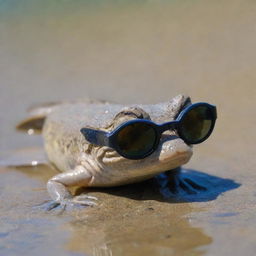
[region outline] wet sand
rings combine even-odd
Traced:
[[[204,101],[216,104],[218,109],[218,118],[215,131],[205,143],[194,147],[194,154],[191,160],[184,168],[198,172],[212,181],[211,194],[201,194],[178,201],[174,198],[165,200],[150,182],[112,189],[93,190],[88,193],[99,198],[100,206],[61,213],[56,212],[46,213],[37,205],[49,199],[45,188],[46,180],[57,172],[46,166],[27,168],[0,168],[0,254],[9,256],[21,254],[32,255],[182,255],[253,255],[256,248],[255,140],[256,60],[255,44],[256,4],[252,1],[190,1],[152,2],[148,1],[132,2],[114,2],[102,3],[98,1],[37,1],[27,0],[22,2],[16,1],[0,1],[0,107],[0,156],[17,149],[27,150],[27,146],[43,148],[40,136],[30,136],[15,131],[15,124],[26,116],[26,109],[33,104],[85,97],[98,98],[119,102],[152,103],[167,100],[180,93],[189,94],[194,102]]]

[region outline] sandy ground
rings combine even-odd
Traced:
[[[22,1],[0,1],[0,153],[1,159],[18,155],[14,150],[21,149],[25,153],[28,147],[43,148],[40,136],[30,136],[14,131],[15,124],[26,116],[26,109],[33,104],[85,97],[98,98],[127,103],[153,103],[167,100],[179,93],[189,94],[194,102],[203,101],[216,104],[218,109],[218,118],[215,131],[205,143],[194,147],[194,156],[185,168],[212,181],[209,194],[186,198],[180,203],[173,198],[166,200],[148,183],[104,190],[94,190],[89,193],[99,198],[100,206],[61,213],[43,211],[38,205],[49,199],[45,187],[46,181],[57,172],[46,166],[30,168],[0,168],[0,255],[8,255],[125,255],[254,255],[256,248],[255,138],[256,64],[256,3],[248,0],[218,1],[108,1],[104,3],[97,1],[78,1],[26,0]]]

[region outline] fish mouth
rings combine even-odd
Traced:
[[[165,152],[161,154],[160,153],[159,160],[161,162],[167,162],[171,161],[180,160],[185,163],[181,163],[183,164],[187,163],[190,159],[193,153],[192,148],[188,148],[188,150],[184,151],[169,152]]]
[[[187,145],[184,141],[179,138],[174,141],[169,143],[168,142],[162,145],[162,148],[160,154],[159,152],[158,160],[161,164],[165,165],[169,165],[169,168],[175,168],[182,165],[186,164],[190,159],[191,158],[193,153],[192,148],[192,146]]]
[[[173,150],[169,150],[158,152],[157,152],[147,159],[143,159],[139,161],[141,161],[141,166],[140,171],[137,170],[137,174],[139,175],[139,172],[143,176],[145,174],[153,176],[166,171],[174,169],[183,165],[187,163],[190,159],[193,153],[192,149],[193,148],[189,146],[185,144],[185,145],[180,147],[180,148],[175,147]]]
[[[159,173],[173,169],[174,169],[183,165],[187,163],[190,159],[192,155],[192,150],[184,152],[177,152],[174,154],[170,154],[166,153],[160,156],[158,160],[159,161],[152,162],[152,164],[149,169],[156,173]]]

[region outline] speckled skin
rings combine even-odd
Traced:
[[[43,129],[43,135],[45,143],[45,149],[49,159],[62,173],[55,176],[49,180],[47,185],[48,191],[53,200],[60,204],[77,203],[89,205],[94,204],[93,199],[86,196],[73,197],[68,190],[68,186],[113,186],[136,182],[150,178],[160,173],[174,169],[188,162],[192,154],[192,149],[179,138],[175,131],[169,131],[164,133],[157,149],[153,154],[144,159],[138,160],[132,160],[121,157],[116,151],[110,148],[95,146],[87,142],[79,130],[84,127],[90,127],[107,131],[110,131],[123,122],[136,118],[150,119],[157,123],[162,123],[173,120],[185,105],[190,103],[190,99],[180,94],[168,102],[152,105],[134,105],[126,106],[118,104],[100,103],[77,103],[63,104],[55,106],[47,116]]]

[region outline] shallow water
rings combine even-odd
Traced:
[[[27,255],[146,255],[253,255],[256,248],[256,229],[255,158],[255,136],[256,64],[255,2],[251,1],[163,1],[64,1],[36,0],[12,1],[2,0],[0,4],[0,118],[0,149],[2,157],[9,151],[31,147],[42,147],[41,136],[30,136],[14,131],[15,124],[26,116],[26,108],[33,104],[85,97],[100,98],[120,102],[155,102],[167,100],[179,93],[187,93],[195,101],[204,101],[216,104],[218,108],[218,118],[215,131],[206,143],[194,147],[194,157],[184,168],[196,170],[205,175],[210,174],[217,187],[210,196],[190,198],[178,203],[175,199],[165,201],[149,184],[144,184],[105,190],[94,190],[89,193],[99,198],[100,203],[98,207],[60,213],[46,213],[37,205],[49,199],[45,187],[46,180],[57,172],[46,166],[30,168],[1,168],[0,193],[0,249],[1,255],[15,255],[23,253]]]

